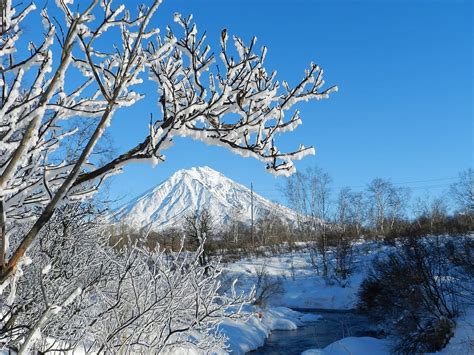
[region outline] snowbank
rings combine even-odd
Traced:
[[[247,321],[231,320],[226,320],[220,325],[220,329],[228,338],[229,350],[234,354],[244,354],[249,351],[253,350],[264,345],[266,339],[270,334],[272,330],[293,330],[307,323],[315,321],[322,317],[314,314],[307,314],[295,311],[285,307],[275,307],[260,311],[257,316],[252,316]]]
[[[351,280],[350,284],[343,288],[336,284],[328,285],[322,277],[314,276],[305,277],[287,280],[283,281],[284,290],[284,294],[277,298],[272,300],[272,304],[284,305],[291,308],[308,309],[333,309],[344,310],[355,309],[357,302],[357,293],[361,282],[363,278],[361,275],[355,275]]]
[[[390,343],[385,339],[378,339],[370,337],[347,337],[333,343],[322,349],[311,349],[303,352],[302,355],[369,355],[386,355],[390,354]]]

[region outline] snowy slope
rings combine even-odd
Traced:
[[[217,171],[205,166],[192,168],[187,170],[179,170],[168,179],[149,191],[117,209],[113,215],[114,221],[121,221],[136,229],[151,226],[154,231],[171,227],[179,227],[184,216],[204,208],[210,210],[215,222],[226,224],[233,220],[238,220],[250,224],[251,216],[251,191],[246,187],[233,181]],[[255,219],[270,212],[285,220],[295,220],[294,212],[286,207],[273,203],[254,193],[253,198]]]

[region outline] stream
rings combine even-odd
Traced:
[[[283,354],[287,355],[296,354],[300,354],[305,350],[317,348],[323,348],[332,343],[342,338],[352,336],[375,336],[376,331],[374,327],[367,317],[350,310],[346,311],[332,310],[304,310],[294,309],[305,313],[312,313],[321,315],[324,318],[293,330],[277,330],[273,331],[262,347],[248,353],[249,354]]]

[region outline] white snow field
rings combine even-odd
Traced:
[[[208,209],[216,223],[227,224],[232,220],[250,223],[251,217],[251,190],[244,186],[233,181],[222,174],[206,166],[205,166],[179,170],[169,178],[150,190],[120,207],[113,213],[112,220],[124,223],[135,229],[147,227],[157,231],[171,227],[179,227],[184,217],[198,210]],[[270,201],[255,193],[253,194],[254,214],[256,219],[266,213],[272,213],[287,221],[295,220],[293,210]]]

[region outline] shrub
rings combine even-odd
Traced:
[[[398,353],[409,354],[432,352],[437,352],[445,347],[453,335],[453,330],[455,326],[454,321],[446,317],[440,317],[438,318],[429,320],[423,326],[416,329],[411,332],[407,332],[406,329],[402,329],[400,341],[399,341],[394,350]]]
[[[272,277],[268,273],[266,263],[262,263],[262,265],[256,270],[256,274],[257,278],[255,288],[255,299],[254,304],[264,307],[266,306],[270,298],[283,294],[283,284],[281,279]]]
[[[470,293],[462,285],[462,277],[455,269],[450,259],[446,257],[446,246],[438,239],[431,240],[425,239],[409,239],[398,249],[374,260],[371,270],[361,286],[359,308],[377,321],[385,323],[386,327],[398,336],[399,340],[394,350],[400,353],[413,353],[438,351],[444,347],[452,336],[454,325],[454,319],[459,313],[460,298]],[[451,245],[453,255],[463,255],[463,247],[461,243]]]

